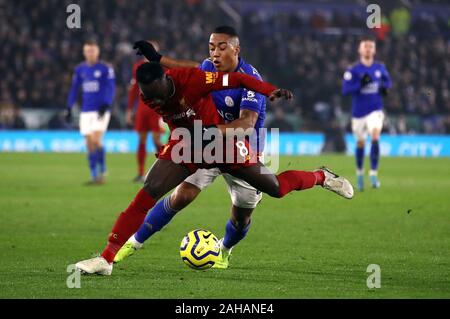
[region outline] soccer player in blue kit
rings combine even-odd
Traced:
[[[88,160],[91,176],[91,180],[86,184],[93,185],[104,183],[104,178],[106,170],[105,159],[105,151],[102,140],[109,123],[110,117],[110,108],[113,101],[115,90],[115,77],[113,68],[108,64],[99,61],[99,56],[100,52],[98,44],[93,41],[86,41],[83,47],[83,52],[85,61],[76,66],[72,80],[72,84],[67,102],[67,108],[66,119],[69,123],[72,118],[72,109],[77,97],[80,85],[82,89],[82,102],[79,123],[80,133],[85,137],[88,154]]]
[[[115,262],[119,262],[134,253],[134,251],[142,247],[143,242],[169,222],[176,213],[190,204],[202,190],[211,184],[217,176],[222,175],[227,183],[232,202],[231,217],[225,228],[225,235],[221,243],[221,253],[220,260],[215,264],[214,268],[227,268],[229,264],[229,258],[232,247],[245,237],[250,227],[251,215],[256,206],[261,199],[262,194],[246,182],[228,174],[222,174],[219,168],[200,169],[189,177],[175,189],[173,193],[159,201],[148,214],[142,226],[129,240],[116,255]],[[151,61],[157,61],[167,68],[181,67],[198,67],[204,71],[241,72],[261,80],[258,71],[239,56],[240,51],[239,38],[233,27],[223,26],[215,29],[209,38],[209,48],[210,58],[204,60],[201,64],[191,61],[176,60],[159,54],[156,50],[143,54]],[[219,114],[228,122],[234,121],[236,128],[255,128],[255,138],[251,140],[257,149],[261,158],[264,144],[263,136],[258,135],[259,129],[264,127],[266,104],[266,98],[261,94],[241,88],[218,91],[211,93]]]
[[[370,159],[371,167],[369,174],[370,181],[373,188],[380,188],[380,183],[378,177],[378,168],[380,153],[379,139],[381,134],[384,117],[382,100],[382,96],[387,94],[387,89],[391,88],[392,84],[389,74],[386,68],[382,63],[374,61],[374,57],[376,52],[376,45],[375,40],[369,37],[361,38],[358,50],[360,61],[346,70],[343,76],[343,85],[342,89],[343,95],[352,95],[352,130],[357,142],[355,154],[357,170],[357,184],[358,190],[363,191],[364,187],[364,167],[363,169],[365,144],[368,133],[371,138]]]

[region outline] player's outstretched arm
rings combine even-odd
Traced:
[[[186,60],[174,59],[166,56],[162,56],[160,62],[160,64],[167,68],[171,69],[172,68],[189,68],[193,67],[198,68],[200,65],[200,63],[194,61]]]
[[[143,40],[134,43],[133,48],[137,50],[136,55],[143,55],[148,61],[153,62],[159,62],[163,66],[167,68],[186,68],[197,67],[200,65],[198,62],[187,60],[182,60],[176,59],[161,55],[150,42]]]
[[[205,72],[197,69],[198,76],[195,77],[196,82],[202,95],[206,95],[214,91],[222,90],[226,89],[243,87],[243,88],[260,93],[268,97],[272,101],[279,98],[290,99],[293,97],[292,92],[286,89],[280,89],[269,83],[256,79],[256,78],[246,74],[235,72],[228,73],[220,72]]]

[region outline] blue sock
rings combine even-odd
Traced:
[[[234,246],[245,237],[250,227],[250,222],[243,228],[239,228],[235,226],[231,219],[227,222],[226,226],[226,230],[223,242],[223,244],[225,247],[230,249]]]
[[[375,171],[378,169],[379,155],[380,151],[379,142],[377,141],[372,141],[370,153],[371,167],[371,169]]]
[[[103,146],[97,150],[97,162],[99,167],[100,173],[104,174],[106,170],[105,157],[105,150]]]
[[[364,147],[357,147],[356,150],[355,154],[356,158],[356,163],[358,171],[363,169],[364,157]]]
[[[88,152],[88,160],[91,176],[92,180],[96,179],[97,175],[96,167],[97,161],[97,152],[95,151],[93,152]]]
[[[162,229],[164,226],[168,224],[173,217],[177,212],[177,211],[171,208],[169,202],[170,195],[161,200],[150,210],[143,223],[135,234],[134,237],[138,242],[143,243],[151,236],[156,232]]]

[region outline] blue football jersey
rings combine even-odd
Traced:
[[[230,122],[240,117],[240,110],[247,109],[258,113],[258,118],[255,124],[258,140],[258,151],[261,152],[264,146],[264,135],[259,136],[259,129],[264,127],[264,123],[266,116],[266,97],[259,93],[242,88],[238,88],[236,89],[232,89],[217,91],[211,93],[218,112],[223,117],[226,122]],[[261,81],[262,79],[257,70],[252,66],[239,57],[239,62],[235,72],[240,72],[254,77]],[[200,67],[204,71],[217,72],[217,70],[210,59],[205,59]]]
[[[366,66],[361,63],[356,64],[346,70],[343,76],[343,84],[342,91],[344,95],[352,94],[352,116],[355,118],[360,118],[374,111],[382,109],[382,97],[380,93],[381,88],[389,89],[392,85],[391,79],[387,70],[383,64],[375,61],[371,66]],[[364,75],[367,74],[371,77],[372,81],[366,85],[362,87],[360,82]]]
[[[82,103],[81,112],[96,111],[103,105],[111,105],[113,101],[115,90],[115,77],[113,68],[108,64],[100,62],[90,65],[85,62],[83,62],[76,67],[73,75],[71,88],[66,105],[71,108],[76,100],[80,85],[82,90]]]

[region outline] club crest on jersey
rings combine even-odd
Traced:
[[[101,71],[99,70],[95,70],[94,72],[94,76],[95,78],[99,78],[101,75]]]
[[[351,80],[352,78],[352,73],[350,71],[346,71],[343,76],[343,78],[347,81]]]
[[[230,96],[226,96],[225,99],[225,103],[228,107],[232,107],[234,106],[234,102],[233,100]]]
[[[216,80],[218,76],[217,72],[205,72],[205,76],[206,84],[211,84],[215,83]]]
[[[375,73],[374,72],[376,78],[380,78],[381,76],[381,71],[380,70],[376,70]]]

